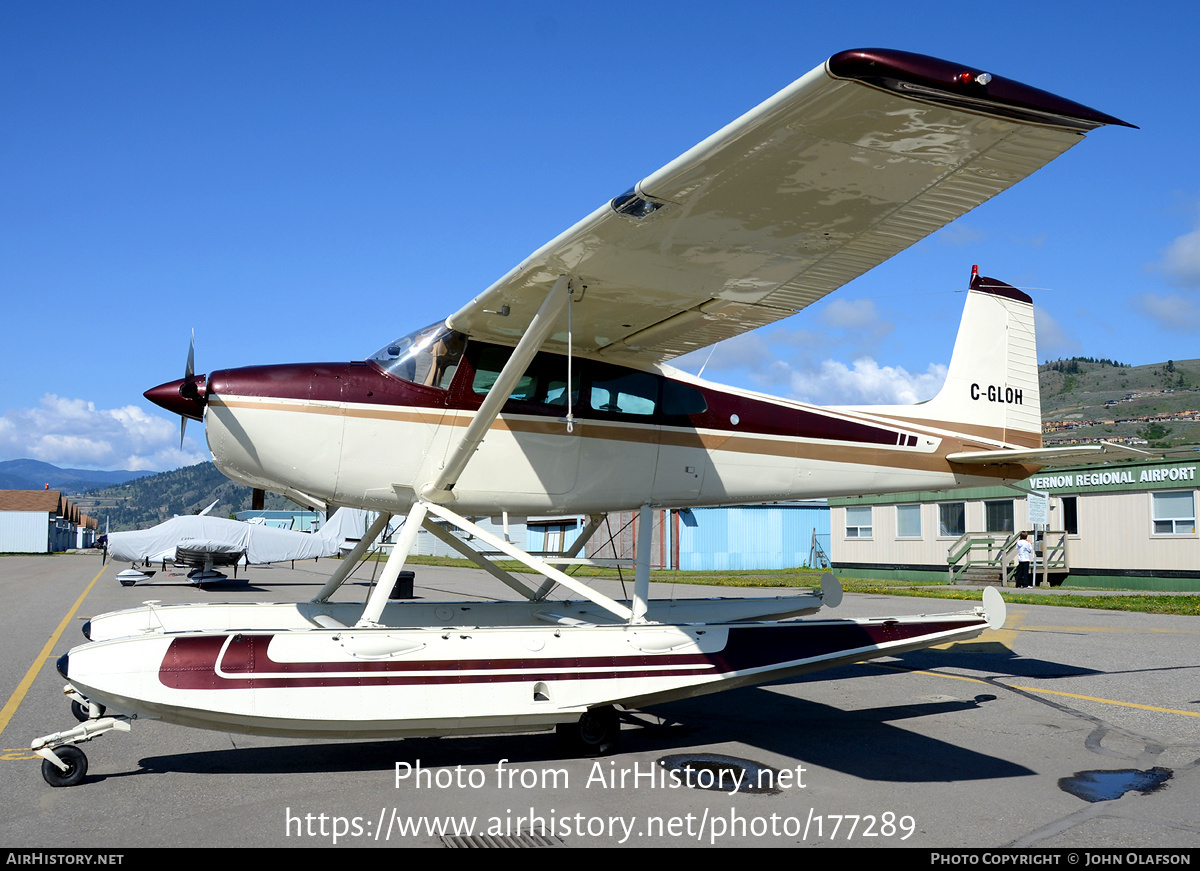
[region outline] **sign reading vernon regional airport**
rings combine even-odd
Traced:
[[[1101,488],[1130,489],[1154,489],[1160,487],[1173,487],[1196,481],[1197,466],[1193,465],[1162,465],[1146,467],[1129,467],[1120,469],[1040,475],[1028,479],[1028,485],[1031,489],[1056,491]]]

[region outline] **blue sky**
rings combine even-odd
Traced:
[[[1190,3],[545,3],[205,3],[48,2],[0,4],[0,356],[0,460],[27,456],[74,467],[169,469],[209,457],[197,424],[178,450],[178,421],[141,399],[143,389],[182,375],[190,330],[196,329],[196,371],[268,362],[361,359],[395,337],[447,315],[560,231],[839,50],[880,45],[944,57],[1033,84],[1129,121],[1142,129],[1105,128],[1026,181],[792,319],[719,348],[704,373],[709,378],[821,403],[909,401],[933,395],[948,361],[970,267],[1030,290],[1038,307],[1039,356],[1095,355],[1137,364],[1200,357],[1200,102],[1195,56],[1200,4]]]

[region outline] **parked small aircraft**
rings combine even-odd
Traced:
[[[188,577],[193,584],[200,585],[225,579],[227,575],[215,570],[216,566],[233,567],[235,575],[238,564],[257,565],[334,556],[347,539],[358,540],[365,528],[366,512],[360,509],[339,509],[313,534],[235,520],[207,516],[207,509],[199,515],[180,515],[151,528],[110,533],[106,553],[114,559],[147,566],[168,562],[193,568]],[[143,574],[132,568],[117,575],[123,586],[132,586]]]
[[[92,618],[90,641],[61,658],[58,668],[88,705],[89,721],[33,742],[52,786],[77,783],[87,763],[76,745],[112,729],[128,730],[133,715],[206,728],[278,735],[404,736],[556,727],[594,753],[612,750],[619,730],[617,709],[708,693],[973,636],[1004,621],[1004,603],[994,590],[967,613],[871,620],[789,619],[838,602],[841,587],[830,577],[809,595],[773,600],[650,601],[649,592],[650,509],[943,488],[1022,479],[1044,464],[1113,449],[1042,449],[1032,301],[1017,288],[974,274],[945,384],[934,400],[914,406],[820,408],[709,383],[665,365],[669,359],[793,314],[1040,168],[1100,126],[1125,122],[1048,93],[966,66],[903,52],[873,49],[842,52],[580,221],[448,318],[396,340],[364,362],[249,367],[195,376],[190,355],[184,378],[149,390],[146,397],[186,418],[204,421],[215,463],[230,478],[313,505],[351,505],[381,512],[368,539],[395,513],[408,515],[378,585],[363,605],[328,601],[366,548],[359,546],[312,601],[306,604],[146,607]],[[422,527],[439,536],[517,591],[526,601],[388,604],[388,594]],[[616,601],[562,571],[612,510],[637,510],[640,533],[632,600]],[[469,517],[503,513],[590,516],[584,535],[558,558],[535,558],[480,528]],[[499,566],[443,527],[445,523],[545,577],[537,587]],[[547,597],[560,584],[583,600],[552,602]]]

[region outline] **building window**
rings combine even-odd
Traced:
[[[990,533],[1014,533],[1014,509],[1012,500],[985,502],[986,531]]]
[[[860,507],[846,507],[846,538],[872,538],[872,509],[869,505]]]
[[[1157,535],[1177,535],[1194,534],[1196,530],[1194,494],[1190,491],[1177,491],[1179,492],[1151,493],[1152,499],[1153,533]]]
[[[961,502],[939,504],[939,537],[946,538],[952,537],[956,538],[965,534],[965,503]]]
[[[921,521],[921,507],[918,503],[910,505],[896,505],[897,525],[897,538],[922,538]]]
[[[1070,535],[1078,535],[1077,497],[1071,496],[1061,498],[1063,513],[1063,528],[1066,533]]]

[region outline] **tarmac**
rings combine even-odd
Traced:
[[[74,725],[53,660],[84,640],[78,630],[86,617],[144,602],[308,600],[333,569],[333,561],[249,568],[249,580],[199,590],[171,571],[125,589],[114,578],[124,565],[101,566],[98,554],[0,557],[0,588],[7,604],[0,619],[0,679],[3,691],[0,844],[10,848],[272,847],[639,846],[1026,848],[1083,851],[1111,848],[1200,849],[1200,619],[1010,603],[1006,627],[970,641],[635,712],[616,755],[590,760],[564,754],[552,733],[373,741],[293,740],[194,730],[152,721],[134,721],[131,733],[109,733],[83,746],[91,765],[79,787],[53,789],[44,782],[30,740]],[[415,566],[419,601],[503,597],[506,590],[479,570]],[[962,601],[848,594],[831,618],[953,612],[970,606]],[[654,584],[652,597],[787,595],[796,591]],[[336,598],[361,602],[367,591],[371,566],[363,566]],[[600,581],[600,591],[620,596],[620,582]]]

